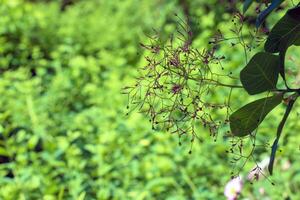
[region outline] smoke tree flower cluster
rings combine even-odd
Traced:
[[[129,95],[130,102],[133,109],[137,108],[141,112],[149,116],[153,129],[161,129],[166,130],[172,133],[178,134],[179,138],[184,135],[189,136],[192,142],[198,136],[196,130],[197,125],[201,124],[210,131],[212,137],[217,136],[219,127],[227,124],[229,115],[231,89],[239,86],[221,83],[219,80],[225,77],[232,78],[229,74],[216,72],[223,68],[222,61],[226,57],[217,55],[215,46],[209,49],[199,50],[195,48],[191,45],[192,32],[185,21],[181,20],[176,33],[171,36],[167,42],[161,41],[158,35],[149,37],[149,44],[140,44],[149,54],[145,58],[147,65],[140,69],[140,73],[134,86],[124,88],[124,92]],[[214,95],[217,87],[225,87],[230,88],[228,95],[223,101],[217,102],[211,102],[210,97]],[[219,120],[213,115],[219,111],[226,114],[224,120]],[[214,43],[218,40],[222,40],[222,35],[220,34],[214,38]]]
[[[290,88],[286,80],[285,67],[285,55],[290,46],[300,46],[300,4],[288,10],[270,31],[267,39],[264,44],[264,50],[255,54],[249,61],[247,57],[247,52],[252,50],[251,44],[246,43],[243,30],[245,17],[239,12],[233,17],[234,27],[231,31],[237,36],[229,39],[224,37],[220,29],[210,42],[211,48],[200,50],[192,46],[192,31],[186,22],[180,18],[177,30],[167,41],[162,41],[158,33],[149,38],[149,44],[140,44],[147,52],[145,59],[147,64],[139,70],[139,74],[134,85],[125,87],[124,92],[129,96],[129,111],[136,109],[148,116],[154,130],[165,130],[179,136],[179,145],[183,136],[189,136],[191,143],[196,138],[201,140],[196,129],[201,125],[209,130],[211,136],[216,138],[221,127],[231,125],[227,135],[233,136],[231,140],[231,148],[227,152],[233,154],[233,163],[241,163],[241,167],[231,174],[236,177],[249,159],[256,161],[253,155],[256,146],[256,136],[258,128],[265,118],[272,110],[285,101],[286,110],[278,126],[276,137],[272,145],[270,157],[268,161],[268,171],[272,175],[275,158],[278,147],[280,137],[286,122],[300,93],[300,88]],[[220,42],[235,40],[231,46],[242,45],[245,55],[246,65],[240,72],[240,79],[241,85],[225,84],[228,82],[236,82],[231,73],[219,73],[224,69],[222,62],[226,56],[218,55],[217,49]],[[243,106],[239,109],[232,113],[231,106],[231,96],[233,89],[243,89],[250,95],[265,93],[265,98],[258,99]],[[258,16],[256,22],[257,28],[262,25],[266,17],[284,1],[272,1]],[[228,88],[228,94],[223,98],[223,102],[212,102],[212,97],[218,87]],[[262,172],[266,167],[267,160],[262,168],[258,165],[250,174],[252,180],[257,180]],[[249,42],[262,42],[257,30],[255,34],[248,33]],[[244,5],[244,14],[249,7],[255,1],[246,1]],[[245,146],[251,147],[249,152],[242,152]],[[277,84],[280,76],[283,81],[284,85]],[[223,119],[218,118],[219,113],[223,114]],[[266,149],[270,147],[269,145],[261,145]],[[226,83],[222,81],[226,79]]]

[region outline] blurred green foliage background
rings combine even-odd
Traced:
[[[132,113],[126,117],[127,96],[120,93],[123,86],[132,84],[137,73],[137,68],[144,65],[143,51],[138,44],[147,41],[147,35],[151,34],[154,28],[160,32],[162,37],[166,37],[175,30],[176,20],[174,13],[183,13],[182,1],[170,0],[78,0],[61,12],[61,1],[0,0],[0,166],[0,199],[9,200],[29,200],[33,199],[55,200],[72,199],[76,200],[93,199],[225,199],[223,193],[225,184],[229,181],[232,168],[229,157],[225,152],[228,148],[228,141],[220,136],[216,143],[210,138],[207,129],[200,133],[205,140],[193,143],[193,153],[189,155],[190,144],[187,140],[182,146],[178,146],[178,137],[167,133],[151,131],[151,125],[143,115]],[[293,114],[285,130],[284,145],[278,159],[272,179],[277,186],[264,179],[252,185],[245,182],[241,197],[245,199],[300,199],[300,173],[298,133],[299,127],[297,114]],[[209,39],[217,28],[226,29],[230,16],[220,1],[214,0],[205,1],[197,0],[189,2],[189,11],[193,18],[195,34],[194,44],[201,49],[207,46]],[[225,45],[221,50],[230,60],[227,64],[229,69],[237,75],[244,62],[243,52]],[[279,108],[260,129],[262,141],[272,141],[277,124],[273,122],[279,119],[283,109]],[[234,100],[237,105],[252,100],[246,95],[236,94]],[[269,149],[255,152],[259,161],[269,155]],[[250,162],[245,168],[249,170],[254,164]],[[241,173],[245,178],[248,173]]]

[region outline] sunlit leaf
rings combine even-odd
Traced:
[[[281,93],[280,95],[276,95],[271,97],[263,98],[250,103],[244,106],[232,114],[229,119],[230,121],[230,127],[233,135],[240,137],[242,137],[251,134],[259,125],[264,119],[268,113],[281,103],[282,97]]]
[[[249,63],[246,66],[241,72],[240,74],[240,78],[243,86],[249,94],[254,95],[252,94],[257,94],[263,92],[276,88],[277,80],[278,82],[279,66],[280,63],[279,56],[264,52],[260,52],[253,56]]]
[[[243,13],[245,13],[254,1],[255,0],[245,0],[245,1],[243,5]]]

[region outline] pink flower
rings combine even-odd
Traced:
[[[242,177],[237,177],[233,179],[228,182],[225,187],[224,194],[227,198],[227,200],[236,200],[242,189],[243,184],[241,178]]]
[[[259,188],[259,192],[261,195],[265,195],[265,189],[261,187]]]

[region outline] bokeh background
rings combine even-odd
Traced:
[[[137,112],[133,112],[126,116],[127,96],[122,94],[122,87],[133,84],[137,73],[137,68],[145,65],[144,52],[139,43],[146,43],[155,28],[164,39],[174,31],[178,20],[173,13],[183,16],[188,13],[192,18],[192,26],[194,33],[193,45],[200,49],[206,48],[211,37],[219,29],[230,35],[229,25],[233,16],[233,11],[242,5],[220,0],[195,0],[191,1],[169,0],[74,0],[71,5],[65,6],[58,0],[0,0],[0,200],[33,200],[37,199],[52,200],[132,199],[136,200],[149,199],[226,199],[223,193],[226,183],[230,180],[232,168],[231,156],[225,153],[230,144],[221,134],[215,143],[206,129],[200,129],[204,141],[194,141],[192,154],[188,153],[191,145],[189,141],[184,142],[182,146],[178,146],[178,137],[165,132],[153,131],[147,118]],[[249,161],[241,172],[244,182],[240,199],[300,199],[299,129],[298,115],[295,111],[291,117],[284,131],[281,150],[278,154],[274,176],[269,177],[275,186],[265,178],[251,184],[247,179],[247,174],[255,164]],[[244,54],[238,47],[234,48],[229,44],[220,47],[219,53],[225,55],[227,59],[224,63],[226,70],[231,71],[237,76],[245,62]],[[272,143],[283,106],[276,109],[267,119],[260,129],[258,141]],[[232,95],[235,108],[254,99],[245,93],[237,93]],[[268,157],[271,148],[261,148],[254,153],[258,162]],[[296,60],[299,50],[295,49],[288,54],[291,63],[300,63]],[[270,27],[285,11],[279,11],[276,15],[270,16],[268,22]],[[214,98],[224,98],[221,89]],[[253,7],[249,14],[256,15]]]

